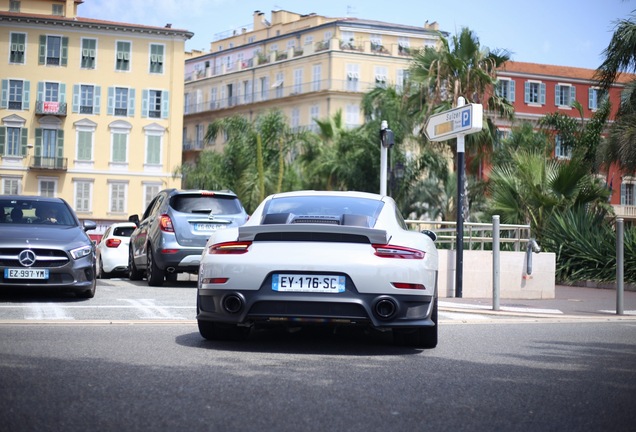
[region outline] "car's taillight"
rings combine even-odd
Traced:
[[[410,259],[423,259],[425,255],[425,252],[415,249],[398,246],[386,245],[374,244],[372,245],[375,250],[375,255],[380,257],[387,258]]]
[[[210,254],[242,254],[247,252],[249,247],[252,242],[248,241],[236,241],[234,242],[230,242],[218,243],[210,246],[208,250]]]
[[[422,284],[407,283],[393,282],[392,284],[395,288],[402,289],[413,289],[424,290],[425,286]]]
[[[230,279],[228,278],[203,278],[202,281],[203,284],[225,284]]]
[[[108,238],[105,243],[106,247],[111,248],[116,248],[121,244],[121,240],[120,239],[112,238]]]
[[[165,232],[174,232],[174,228],[171,219],[167,214],[164,214],[160,216],[160,229]]]

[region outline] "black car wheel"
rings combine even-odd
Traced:
[[[135,281],[141,280],[143,277],[143,272],[137,269],[136,264],[135,266],[133,255],[132,248],[133,247],[129,248],[128,271],[128,276],[130,280]]]
[[[102,279],[108,279],[110,276],[110,274],[103,271],[103,263],[101,257],[100,258],[97,268],[97,278]]]
[[[435,348],[438,342],[438,309],[437,298],[434,303],[433,310],[431,314],[431,318],[435,325],[430,327],[406,328],[394,328],[393,331],[394,343],[397,345],[428,349]]]
[[[165,278],[165,274],[164,270],[158,267],[154,258],[151,248],[149,246],[147,256],[147,280],[149,286],[162,286],[164,282]]]

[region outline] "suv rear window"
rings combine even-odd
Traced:
[[[174,196],[171,201],[171,207],[176,211],[185,213],[218,214],[234,214],[241,213],[241,209],[238,198],[231,196],[224,196],[220,195],[210,196],[192,194]]]

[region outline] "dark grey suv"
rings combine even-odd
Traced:
[[[147,207],[141,218],[137,215],[130,216],[128,220],[138,225],[131,236],[129,250],[129,279],[134,280],[141,280],[145,275],[150,286],[161,286],[165,280],[176,280],[178,272],[197,274],[202,253],[207,240],[213,231],[231,226],[239,226],[247,221],[248,216],[237,196],[230,191],[187,190],[167,189],[158,193]]]

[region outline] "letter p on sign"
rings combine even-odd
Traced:
[[[470,116],[470,110],[464,110],[462,113],[462,124],[461,122],[462,127],[470,126],[471,125]]]

